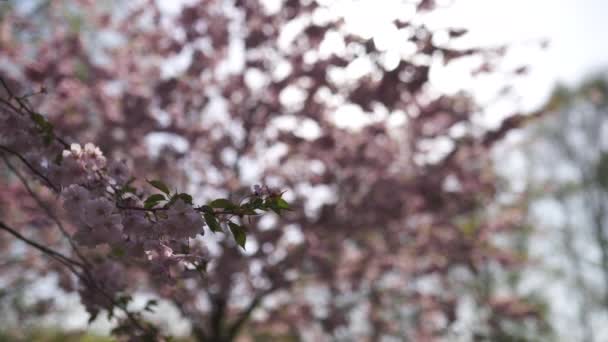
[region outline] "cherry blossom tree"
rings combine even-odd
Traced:
[[[47,188],[61,193],[69,220],[77,229],[69,235],[75,243],[103,256],[92,272],[99,275],[122,274],[138,279],[138,287],[174,304],[191,324],[193,336],[202,341],[233,341],[248,323],[250,335],[267,334],[319,340],[329,337],[371,341],[390,336],[426,341],[462,333],[454,329],[464,305],[479,313],[466,334],[482,339],[507,334],[504,324],[538,322],[541,318],[536,307],[512,291],[499,297],[487,280],[499,269],[515,269],[526,260],[496,241],[499,236],[512,236],[523,224],[516,208],[505,209],[494,200],[498,190],[489,152],[495,142],[524,121],[524,115],[511,115],[496,128],[483,127],[474,119],[482,110],[467,93],[443,94],[432,87],[431,71],[464,58],[479,61],[471,74],[493,72],[506,48],[456,48],[467,31],[453,28],[430,29],[422,19],[435,10],[435,1],[403,2],[401,11],[385,23],[401,43],[393,48],[358,30],[361,23],[330,11],[330,2],[284,0],[275,8],[260,0],[217,1],[205,0],[169,9],[152,0],[134,3],[34,2],[36,6],[14,6],[2,17],[3,72],[11,83],[26,85],[19,95],[42,85],[47,93],[26,98],[45,117],[32,116],[40,140],[61,135],[69,139],[47,155],[59,159],[71,171],[45,174]],[[146,254],[146,276],[114,269],[133,265],[107,263],[108,254],[122,260],[130,253]],[[264,209],[280,212],[289,207],[274,189],[280,189],[295,209],[280,217],[271,215],[249,222],[244,218]],[[107,299],[80,289],[85,304],[93,316]],[[156,193],[148,197],[129,183],[129,175],[149,182]],[[115,283],[98,285],[115,294],[134,281],[110,276]],[[205,234],[195,246],[183,242],[196,236],[206,222],[209,231],[228,230],[233,234]],[[203,276],[173,277],[176,264],[190,263],[181,272],[201,271]],[[10,204],[34,219],[41,211],[29,205]],[[107,196],[102,185],[92,190],[81,184],[109,182],[113,193]],[[26,184],[14,186],[1,200],[8,203]],[[115,242],[118,221],[129,240]],[[24,133],[26,140],[12,146],[31,146],[30,134]],[[90,141],[95,145],[68,145],[67,141]],[[166,234],[177,242],[157,243]],[[53,222],[32,222],[35,229]],[[360,127],[347,127],[359,117]],[[255,183],[272,187],[260,187],[248,192]],[[224,218],[226,224],[216,223],[218,214]],[[101,242],[110,250],[98,251]],[[43,204],[54,197],[49,191]],[[43,162],[51,168],[55,159]],[[15,94],[7,100],[24,99]],[[199,208],[191,203],[209,203]]]

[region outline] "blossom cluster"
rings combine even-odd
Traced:
[[[106,159],[100,149],[91,143],[87,143],[83,148],[78,144],[71,144],[69,150],[63,150],[61,156],[61,163],[50,163],[48,172],[51,180],[63,187],[69,186],[71,184],[86,184],[94,182],[100,178],[99,172],[103,170],[106,165]]]
[[[87,264],[86,274],[91,278],[82,281],[80,292],[82,302],[93,317],[101,310],[114,307],[111,299],[121,295],[129,288],[123,276],[130,264],[144,269],[152,280],[170,284],[177,278],[188,276],[192,270],[207,262],[203,249],[190,249],[190,239],[203,234],[205,224],[214,232],[221,230],[220,213],[235,216],[255,215],[258,209],[279,211],[289,209],[286,202],[267,188],[256,187],[252,199],[244,204],[236,204],[226,199],[218,199],[205,206],[193,207],[191,195],[183,193],[173,193],[161,181],[147,181],[162,193],[150,195],[144,202],[131,185],[130,173],[125,163],[106,159],[101,150],[93,144],[68,144],[54,136],[51,125],[41,115],[34,113],[28,116],[23,113],[2,108],[0,112],[0,146],[4,152],[9,152],[21,158],[33,173],[59,194],[67,218],[75,228],[70,238],[78,248],[93,249],[104,245],[109,252],[101,262]],[[245,243],[245,232],[243,226],[228,220],[225,225],[231,230],[237,243],[243,247]]]
[[[124,268],[119,263],[106,260],[92,266],[91,273],[95,275],[96,284],[85,284],[79,290],[82,303],[91,315],[94,317],[98,314],[101,308],[107,308],[112,306],[112,299],[114,294],[120,293],[127,288],[127,281]]]
[[[77,229],[72,238],[80,246],[91,248],[106,244],[113,251],[112,258],[128,258],[130,264],[137,263],[146,270],[153,281],[170,282],[181,275],[180,270],[184,270],[187,264],[206,261],[199,257],[185,258],[173,250],[174,246],[189,245],[188,240],[203,233],[205,223],[200,213],[196,211],[192,205],[179,198],[159,212],[143,210],[144,205],[140,199],[131,193],[121,194],[119,188],[124,185],[128,174],[123,163],[109,163],[115,165],[109,170],[106,166],[106,160],[98,148],[90,144],[81,147],[73,143],[70,149],[63,152],[63,160],[57,173],[62,181],[70,178],[73,182],[68,186],[63,181],[61,195],[65,212]],[[107,301],[95,291],[86,290],[79,293],[83,296],[83,303],[92,314],[98,311]],[[114,283],[113,277],[104,278],[104,290],[114,295],[119,291],[126,290],[122,283]],[[111,265],[104,265],[105,269],[110,269]],[[96,278],[104,272],[95,273]]]

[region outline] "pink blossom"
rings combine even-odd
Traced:
[[[178,239],[187,238],[193,238],[198,234],[203,232],[204,221],[199,213],[195,211],[193,207],[179,198],[169,209],[167,212],[168,218],[162,221],[161,225],[163,233],[172,238]]]

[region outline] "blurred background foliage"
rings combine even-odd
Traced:
[[[497,148],[495,168],[501,176],[496,203],[479,203],[475,210],[457,218],[454,223],[465,237],[474,238],[487,221],[510,209],[525,218],[515,223],[510,235],[497,237],[514,252],[514,260],[527,262],[504,269],[493,263],[484,264],[473,277],[463,282],[462,297],[469,296],[477,303],[491,303],[496,309],[483,312],[490,327],[473,333],[472,340],[489,341],[602,341],[608,338],[608,149],[608,85],[606,76],[599,72],[577,86],[557,86],[545,104],[534,113],[527,113],[529,120],[507,137],[507,141]],[[11,313],[0,317],[0,341],[113,341],[105,337],[57,331],[52,327],[37,327],[41,316],[62,314],[48,310],[48,304],[52,301],[49,297],[32,301],[28,294],[28,278],[10,284],[0,291],[2,311]],[[281,333],[245,324],[244,341],[297,341],[297,334]],[[94,34],[94,27],[88,26],[83,13],[71,12],[71,6],[66,6],[64,13],[69,20],[69,29],[80,34]],[[37,8],[31,11],[30,19],[38,25],[52,25],[45,13],[51,1],[40,1]],[[91,75],[84,62],[74,66],[74,78],[86,84]],[[496,294],[518,294],[519,302],[494,302]],[[18,39],[34,44],[45,37],[24,35]],[[394,296],[396,310],[386,313],[400,319],[399,296]],[[0,16],[9,11],[10,2],[0,3]],[[531,321],[518,319],[533,313],[540,319]],[[105,2],[117,11],[121,10],[118,2]],[[50,34],[40,29],[40,35]],[[7,258],[2,263],[12,263]]]

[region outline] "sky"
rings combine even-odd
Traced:
[[[514,65],[525,64],[530,66],[530,75],[517,85],[517,90],[523,97],[525,109],[531,109],[541,104],[557,81],[575,85],[582,77],[608,65],[608,48],[603,42],[603,33],[608,31],[608,22],[605,17],[608,12],[608,0],[452,0],[440,1],[443,5],[442,10],[435,11],[425,20],[431,26],[440,28],[453,26],[466,28],[470,31],[463,39],[472,45],[495,46],[506,43],[510,46],[506,62]],[[355,30],[364,35],[372,35],[377,44],[395,46],[401,43],[398,35],[392,33],[386,24],[388,19],[402,13],[407,17],[410,12],[406,1],[392,0],[319,0],[320,3],[327,4],[333,12],[347,16],[346,21]],[[443,78],[440,86],[446,89],[453,89],[467,82],[451,72],[449,77]],[[549,47],[543,50],[535,43],[545,39],[549,41]],[[270,3],[276,4],[279,0],[265,0]]]
[[[525,83],[519,84],[518,92],[523,94],[528,108],[538,105],[557,81],[575,85],[581,78],[608,66],[608,47],[603,41],[604,33],[608,31],[608,22],[605,17],[608,12],[608,1],[598,0],[456,0],[451,8],[444,10],[437,20],[449,22],[468,27],[471,39],[482,44],[493,44],[509,42],[516,46],[514,58],[530,64],[530,76]],[[535,46],[524,47],[526,42],[538,39],[548,39],[549,47],[544,51],[534,53]]]

